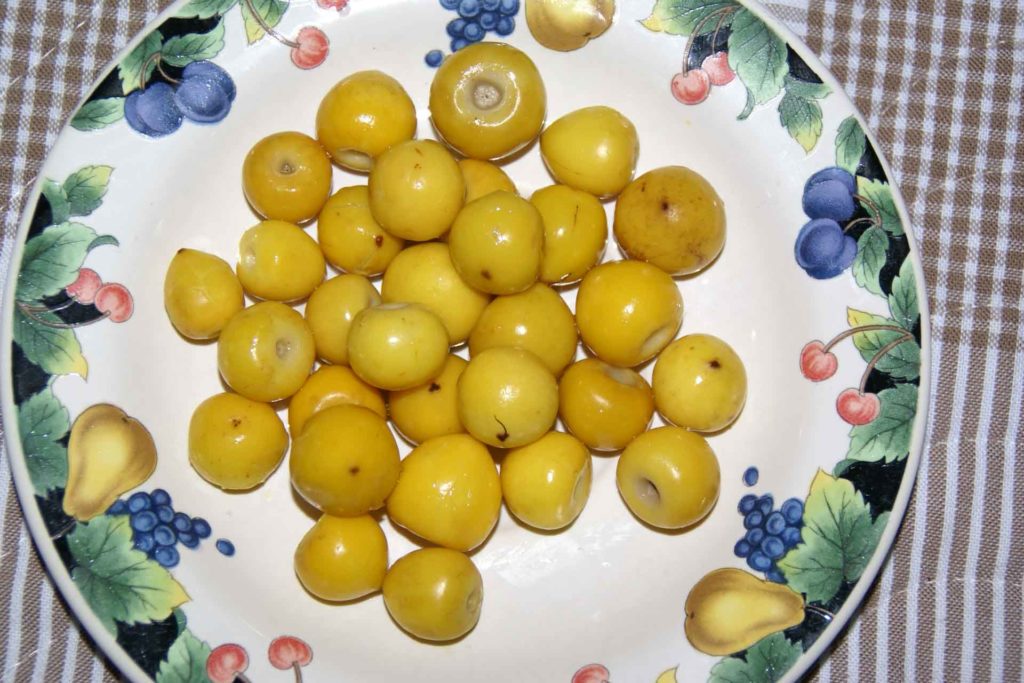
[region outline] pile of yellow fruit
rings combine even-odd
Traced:
[[[201,477],[229,491],[257,487],[281,464],[291,439],[290,473],[293,487],[323,514],[298,545],[294,567],[303,587],[322,600],[345,602],[382,589],[386,607],[399,625],[418,638],[440,641],[461,637],[478,622],[482,601],[482,577],[465,553],[485,542],[497,522],[501,502],[525,525],[544,530],[564,529],[581,513],[591,488],[591,451],[620,451],[616,480],[623,500],[640,520],[669,530],[697,524],[713,507],[719,490],[719,463],[701,433],[721,430],[737,418],[746,397],[744,365],[728,345],[709,334],[677,337],[684,305],[673,276],[697,272],[717,258],[726,237],[721,199],[700,175],[680,166],[656,169],[633,179],[639,147],[635,126],[617,111],[601,106],[574,111],[545,128],[546,92],[538,69],[525,54],[507,44],[479,43],[451,55],[439,68],[430,91],[430,113],[441,142],[415,139],[414,103],[395,79],[376,71],[353,73],[326,94],[316,118],[316,139],[295,131],[271,135],[254,145],[242,168],[245,196],[263,221],[242,234],[236,270],[214,255],[183,248],[172,258],[165,281],[165,307],[175,328],[189,340],[217,339],[219,372],[230,389],[199,404],[189,426],[189,459]],[[544,161],[557,183],[525,199],[493,160],[507,157],[539,138]],[[385,507],[392,521],[431,545],[389,564],[386,537],[371,512]],[[603,202],[617,197],[613,232],[627,259],[601,264],[608,231]],[[368,174],[368,184],[332,191],[332,163]],[[579,282],[574,314],[556,288]],[[388,422],[415,447],[403,461]],[[635,368],[656,357],[652,387]],[[288,399],[288,432],[272,404]],[[647,431],[655,409],[672,425]],[[469,362],[450,350],[468,342]],[[489,448],[505,449],[500,471]],[[589,355],[575,363],[580,336]],[[327,262],[343,273],[325,279]],[[287,304],[305,301],[304,315]],[[302,228],[315,222],[316,240]],[[245,308],[244,293],[260,302]],[[383,275],[379,291],[368,279]],[[569,432],[555,431],[558,416]]]

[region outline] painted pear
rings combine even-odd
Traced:
[[[527,24],[535,39],[544,46],[558,51],[570,51],[582,47],[590,40],[604,33],[611,25],[615,9],[615,0],[526,0],[525,4]]]
[[[802,596],[785,585],[763,580],[741,569],[724,568],[707,573],[691,590],[685,604],[685,634],[695,648],[707,654],[716,656],[727,655],[746,649],[769,634],[796,626],[804,621],[804,602]]]
[[[134,488],[149,478],[156,466],[157,456],[155,444],[148,430],[137,420],[129,416],[118,407],[107,404],[97,404],[88,408],[77,417],[71,431],[68,448],[68,478],[63,501],[64,512],[80,521],[87,521],[105,512],[119,495]]]

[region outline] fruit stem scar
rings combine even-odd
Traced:
[[[286,46],[296,49],[300,47],[299,43],[288,39],[276,31],[273,27],[268,24],[266,20],[253,5],[253,0],[243,0],[244,3],[250,14],[256,22],[266,33]]]
[[[878,362],[888,353],[898,346],[906,342],[915,339],[911,333],[904,331],[904,333],[878,350],[869,362],[862,375],[859,387],[860,394],[864,394],[866,383],[870,374],[873,370]]]
[[[68,306],[62,306],[51,309],[44,307],[36,307],[28,305],[22,302],[17,302],[18,309],[27,317],[34,322],[49,328],[58,329],[73,329],[89,325],[109,317],[110,313],[109,311],[102,314],[94,319],[72,323],[64,322],[55,322],[41,318],[38,314],[49,311],[60,310]]]
[[[702,28],[707,23],[713,18],[719,18],[719,27],[727,17],[737,11],[738,6],[728,6],[710,13],[699,21],[695,26],[693,31],[689,35],[686,43],[681,71],[685,74],[688,70],[688,64],[694,39]],[[714,42],[712,42],[712,50],[714,46]]]
[[[507,428],[501,420],[496,417],[498,416],[493,416],[496,421],[500,425],[502,429],[502,433],[497,434],[496,437],[502,443],[506,441],[509,437],[509,433]]]
[[[871,325],[866,325],[855,327],[840,333],[823,346],[822,352],[825,353],[841,341],[853,335],[860,333],[874,331],[888,331],[897,332],[903,334],[909,334],[908,330],[898,326],[882,324],[875,324]]]
[[[646,478],[642,478],[637,481],[637,493],[640,498],[650,503],[657,505],[660,501],[660,493],[652,481]]]
[[[474,85],[472,93],[472,99],[477,108],[484,110],[489,110],[494,108],[500,104],[502,100],[502,91],[494,84],[485,80],[481,80]]]

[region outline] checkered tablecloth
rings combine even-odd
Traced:
[[[1019,133],[1024,82],[1024,4],[1017,0],[788,0],[771,8],[824,59],[855,100],[876,133],[910,209],[915,234],[922,247],[932,310],[933,361],[931,414],[924,461],[906,522],[877,584],[847,632],[810,675],[812,681],[1024,681],[1024,548],[1024,440],[1020,435],[1024,386],[1024,150]],[[5,280],[14,236],[28,192],[66,117],[106,63],[171,0],[0,0],[0,211],[3,215],[0,274]],[[118,677],[75,623],[42,568],[22,520],[5,457],[0,457],[0,674],[3,681],[108,681]]]

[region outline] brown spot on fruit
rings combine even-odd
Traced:
[[[716,369],[720,369],[721,365],[718,359],[712,359],[709,363],[710,367]]]
[[[374,241],[375,245],[379,248],[382,247],[383,243],[384,243],[384,239],[382,235],[377,235],[374,237]]]
[[[485,269],[483,269],[480,273],[483,278],[487,280],[491,280],[492,276],[489,270]]]
[[[354,476],[360,473],[360,468],[357,466],[351,466],[348,470],[350,474]]]
[[[670,206],[667,200],[663,199],[661,202],[661,210],[664,212],[668,212],[670,207]]]
[[[240,426],[242,421],[239,418],[235,417],[237,418],[232,418],[231,421],[232,426],[236,428]]]
[[[429,393],[433,393],[439,391],[441,388],[441,386],[435,382],[432,382],[429,387],[428,390]]]

